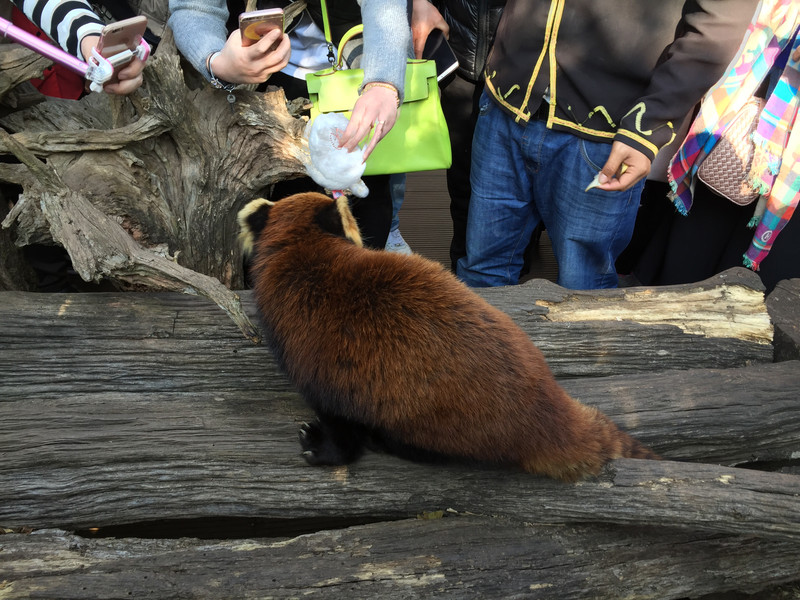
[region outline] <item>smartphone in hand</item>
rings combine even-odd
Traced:
[[[255,44],[266,34],[274,29],[284,30],[284,11],[280,8],[271,8],[261,10],[242,13],[239,17],[239,26],[241,34],[242,46],[249,46]]]
[[[424,49],[422,54],[422,58],[432,60],[436,63],[437,71],[437,80],[441,82],[442,80],[455,71],[459,64],[455,55],[441,29],[433,29],[427,37]]]
[[[97,52],[105,58],[109,58],[114,68],[114,73],[108,83],[114,83],[118,81],[117,73],[118,69],[131,61],[135,55],[119,56],[127,50],[135,52],[141,41],[147,26],[147,18],[143,16],[137,16],[107,25],[101,30],[101,35],[96,48]]]

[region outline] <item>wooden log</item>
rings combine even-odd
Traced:
[[[767,308],[774,325],[775,361],[800,359],[800,279],[791,279],[779,282],[767,299]]]
[[[522,285],[478,290],[487,300],[511,316],[531,337],[544,353],[552,369],[560,376],[600,376],[608,374],[606,363],[614,363],[614,374],[701,367],[725,368],[772,360],[772,328],[764,305],[763,286],[755,273],[743,268],[733,268],[705,281],[692,284],[649,288],[643,287],[582,291],[567,290],[545,280],[534,280]]]
[[[425,511],[451,509],[487,514],[503,514],[526,520],[549,522],[592,521],[681,525],[729,533],[774,536],[793,540],[800,537],[800,480],[797,476],[666,461],[618,461],[601,480],[572,486],[511,471],[472,467],[418,465],[387,456],[370,454],[353,466],[333,469],[308,467],[299,455],[297,425],[310,415],[294,393],[274,393],[265,401],[263,392],[209,390],[188,392],[146,392],[71,394],[49,400],[33,398],[0,402],[0,449],[4,458],[0,466],[0,525],[11,526],[82,528],[164,519],[216,517],[319,518],[404,518]],[[85,373],[87,383],[114,374],[100,369]],[[780,363],[774,369],[798,369],[795,363]],[[669,437],[670,425],[662,425],[662,434]],[[742,437],[733,436],[736,443],[743,445]]]
[[[762,293],[749,286],[757,276],[745,269],[735,269],[702,283],[664,288],[641,288],[588,292],[572,292],[541,280],[522,285],[476,290],[513,318],[541,349],[556,376],[565,377],[644,373],[668,369],[727,368],[772,361],[772,330]],[[178,354],[197,344],[207,349],[211,361],[235,360],[237,369],[247,369],[243,356],[259,356],[258,370],[266,369],[270,380],[277,376],[268,351],[254,355],[220,312],[197,298],[164,295],[110,296],[105,295],[41,297],[5,294],[0,303],[0,318],[14,325],[1,333],[5,342],[15,347],[18,334],[29,340],[31,331],[45,321],[49,327],[64,328],[78,354],[85,349],[90,356],[70,363],[70,369],[81,370],[81,360],[90,360],[93,349],[110,341],[142,352],[145,361],[171,347]],[[584,305],[577,321],[565,321],[557,299],[563,298],[568,306]],[[671,308],[661,310],[661,318],[671,317],[675,323],[661,323],[649,299],[663,295]],[[244,313],[258,322],[250,291],[239,293]],[[694,309],[677,318],[673,312],[677,297]],[[711,322],[728,322],[728,326],[716,326],[716,333],[695,334]],[[190,370],[204,357],[193,354],[180,358]],[[97,320],[97,314],[111,314],[121,324],[117,325],[110,319]],[[30,355],[28,361],[48,360],[47,356]],[[149,343],[154,336],[163,340],[159,346]],[[124,364],[115,364],[122,375],[127,369]],[[113,350],[106,353],[113,362]],[[557,320],[550,314],[561,313]]]
[[[493,470],[424,467],[373,455],[350,469],[329,470],[308,468],[297,455],[296,429],[308,412],[269,359],[269,351],[242,340],[229,322],[210,304],[179,295],[141,294],[43,295],[4,292],[0,297],[0,370],[2,476],[6,485],[0,489],[0,524],[83,527],[187,516],[270,516],[291,506],[291,518],[350,514],[356,518],[403,517],[431,508],[461,507],[497,514],[498,507],[472,497],[480,490],[499,487],[526,506],[532,485],[539,499],[525,518],[590,519],[625,522],[632,518],[705,527],[729,532],[738,525],[767,534],[787,535],[782,515],[797,508],[777,501],[783,487],[794,490],[796,478],[772,482],[774,475],[664,462],[624,467],[639,484],[637,516],[608,500],[628,498],[622,487],[606,482],[567,487],[522,475],[502,473],[502,484]],[[702,460],[706,433],[711,453],[734,464],[773,451],[783,458],[797,452],[797,365],[786,363],[736,371],[679,373],[679,378],[628,375],[603,387],[603,380],[593,379],[568,389],[584,402],[597,405],[659,452]],[[719,509],[715,503],[737,505],[733,496],[761,486],[765,492],[746,507],[750,519]],[[663,486],[676,487],[686,500],[660,516]],[[370,491],[356,501],[348,491],[352,481]],[[682,434],[688,452],[668,445]],[[442,477],[455,481],[453,493],[441,488]],[[725,430],[726,410],[732,411],[733,430]],[[763,513],[761,504],[775,497],[775,507]],[[562,495],[569,500],[557,510],[549,510]],[[738,404],[746,395],[752,402],[743,409]],[[719,515],[730,517],[730,523],[719,522]],[[578,492],[593,489],[587,498]]]
[[[499,598],[518,597],[549,600],[607,599],[630,598],[665,600],[725,592],[759,593],[759,600],[778,600],[766,588],[798,579],[796,543],[666,529],[587,525],[553,526],[519,523],[499,518],[451,516],[441,519],[424,519],[365,525],[337,531],[322,531],[286,540],[252,539],[228,541],[123,539],[88,539],[55,530],[0,536],[2,597],[7,600],[32,597],[59,600],[127,597],[194,598],[297,597],[324,598]]]

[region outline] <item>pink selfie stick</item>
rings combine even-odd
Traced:
[[[55,62],[63,65],[86,78],[89,65],[52,44],[14,25],[9,21],[0,17],[0,34],[50,59]]]
[[[96,92],[102,91],[104,82],[108,81],[113,74],[114,65],[125,64],[134,56],[138,57],[141,61],[146,61],[150,53],[150,47],[144,39],[140,40],[138,47],[134,51],[126,50],[110,58],[103,57],[93,48],[90,61],[84,62],[64,51],[58,47],[14,25],[9,21],[0,16],[0,34],[72,70],[91,82],[90,89]]]

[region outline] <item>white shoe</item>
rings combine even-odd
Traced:
[[[407,255],[412,254],[412,250],[403,238],[398,228],[390,232],[384,249],[389,252],[393,252]]]

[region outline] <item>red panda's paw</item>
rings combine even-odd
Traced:
[[[352,463],[363,454],[365,433],[362,427],[344,420],[328,418],[324,419],[318,419],[310,423],[303,423],[299,431],[299,437],[303,458],[311,465],[342,465]]]

